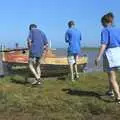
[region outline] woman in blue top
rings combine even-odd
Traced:
[[[107,71],[109,83],[109,87],[110,85],[108,95],[113,96],[114,96],[114,91],[115,93],[117,102],[120,103],[120,93],[118,84],[116,80],[116,70],[120,67],[110,67],[109,62],[109,60],[107,58],[106,53],[105,55],[106,51],[110,48],[113,48],[120,47],[120,29],[117,28],[113,26],[113,18],[114,18],[113,14],[107,14],[103,16],[101,20],[103,27],[104,27],[101,33],[101,47],[97,57],[95,61],[96,65],[98,65],[98,63],[100,60],[103,54],[103,68],[106,73]],[[118,51],[118,53],[119,55],[120,51]]]

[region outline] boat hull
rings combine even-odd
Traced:
[[[29,58],[28,50],[24,50],[24,53],[23,50],[19,50],[17,51],[13,50],[11,51],[6,51],[2,52],[2,57],[1,55],[2,61],[4,64],[4,68],[6,72],[6,73],[13,72],[11,73],[16,73],[17,75],[17,72],[20,73],[20,70],[22,74],[22,71],[26,71],[26,73],[30,73],[28,68],[28,64]],[[68,60],[67,62],[67,57],[57,57],[49,50],[47,54],[41,58],[41,66],[42,76],[56,76],[68,74],[70,70],[69,69]],[[88,62],[87,57],[82,56],[84,57],[79,57],[78,62],[77,60],[78,67],[78,71],[81,72],[83,71],[85,66],[87,63]]]

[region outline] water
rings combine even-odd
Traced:
[[[98,53],[98,51],[83,51],[83,53],[85,53],[88,57],[87,71],[89,72],[98,71],[102,71],[103,69],[103,65],[102,67],[103,60],[101,59],[99,66],[96,67],[95,64],[95,62],[94,62]]]
[[[98,52],[98,49],[94,49],[90,48],[92,49],[82,49],[81,54],[81,56],[86,55],[88,56],[88,63],[86,69],[87,72],[100,71],[102,71],[103,67],[102,66],[102,61],[101,59],[100,64],[97,68],[94,63],[94,62]],[[67,56],[67,51],[68,50],[64,49],[58,48],[60,49],[56,49],[54,52],[57,56],[58,57],[62,57]]]
[[[4,74],[3,65],[2,61],[0,61],[0,76],[3,76]]]

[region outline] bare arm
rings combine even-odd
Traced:
[[[43,36],[44,48],[44,52],[48,51],[48,41],[46,36],[43,32]]]
[[[48,44],[47,44],[45,45],[44,46],[44,51],[48,51]]]
[[[67,31],[65,34],[65,42],[68,43],[69,43],[69,36]]]
[[[32,40],[28,39],[27,40],[27,45],[29,49],[31,48],[32,44]]]
[[[27,43],[28,49],[30,49],[32,45],[32,31],[30,31],[30,32],[27,39]]]
[[[100,48],[99,52],[95,61],[95,64],[98,65],[98,63],[100,60],[107,46],[108,45],[102,44]]]
[[[106,45],[105,44],[101,45],[97,58],[98,57],[100,60],[106,48]]]

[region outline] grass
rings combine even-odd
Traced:
[[[39,86],[33,87],[29,84],[26,84],[24,79],[25,75],[16,75],[10,76],[3,78],[0,79],[0,120],[102,120],[119,120],[120,114],[120,105],[116,104],[113,99],[108,98],[103,96],[108,87],[107,84],[107,77],[104,73],[100,72],[101,73],[87,73],[83,74],[83,73],[80,74],[80,78],[77,82],[73,83],[65,76],[65,79],[61,78],[57,79],[50,78],[44,82],[43,86]],[[118,79],[119,77],[120,75],[118,75]]]

